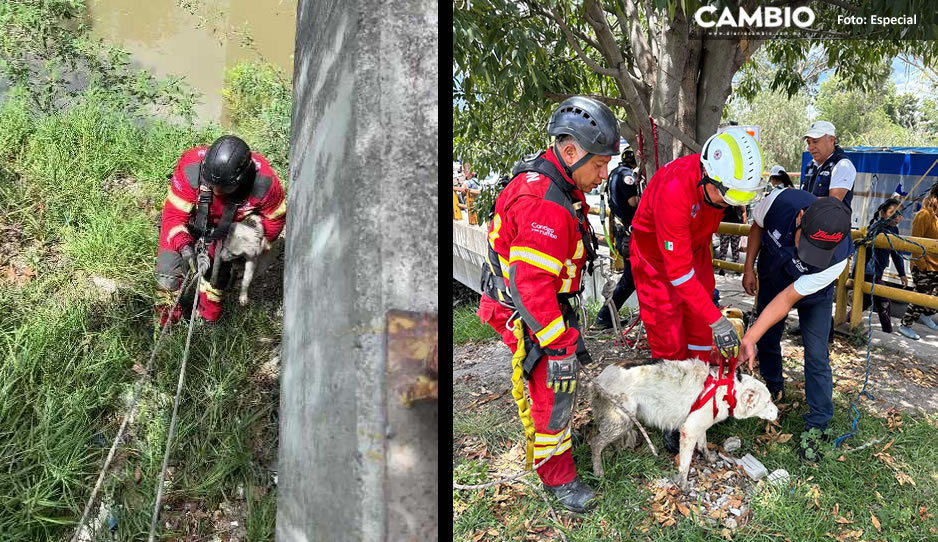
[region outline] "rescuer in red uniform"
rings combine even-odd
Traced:
[[[281,183],[265,157],[251,150],[241,138],[229,135],[220,137],[209,147],[195,147],[184,152],[175,167],[162,215],[156,270],[159,302],[156,309],[162,326],[168,316],[177,321],[182,313],[178,306],[170,316],[169,310],[175,300],[173,293],[179,290],[187,268],[203,274],[199,294],[199,314],[206,323],[216,323],[221,316],[223,289],[228,280],[230,265],[220,267],[216,285],[210,282],[211,260],[214,256],[216,240],[226,236],[232,222],[237,222],[252,214],[259,214],[266,239],[273,242],[284,228],[286,217],[286,199]],[[205,239],[206,249],[202,254],[195,253],[198,239]]]
[[[762,195],[762,153],[757,140],[741,129],[731,128],[708,138],[701,153],[678,158],[656,172],[642,195],[632,226],[631,265],[637,291],[641,318],[645,325],[652,356],[659,359],[680,360],[695,357],[708,362],[712,343],[728,358],[737,356],[740,341],[732,325],[712,302],[715,281],[712,268],[711,243],[726,208],[730,205],[747,205]],[[665,435],[666,448],[673,453],[678,453],[679,433],[674,431]]]
[[[619,150],[618,122],[610,108],[593,99],[577,96],[566,99],[554,112],[548,124],[547,135],[555,137],[553,146],[537,155],[526,157],[513,168],[512,179],[497,199],[489,233],[489,249],[482,279],[484,294],[477,314],[497,331],[515,355],[515,395],[534,461],[541,462],[556,448],[556,453],[536,471],[547,489],[569,510],[583,512],[593,506],[594,491],[578,478],[571,454],[571,434],[566,430],[572,414],[578,365],[589,361],[575,312],[569,303],[579,294],[584,266],[591,274],[596,245],[586,214],[589,209],[583,194],[600,185],[607,175],[608,162]],[[528,413],[520,377],[526,377],[532,404]]]

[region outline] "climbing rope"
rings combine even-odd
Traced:
[[[89,514],[115,455],[118,444],[122,438],[130,420],[134,418],[137,408],[137,404],[144,383],[149,380],[151,367],[162,344],[162,340],[172,322],[171,314],[179,305],[193,273],[189,272],[185,277],[180,288],[179,293],[174,303],[168,310],[166,320],[162,325],[153,349],[145,367],[142,377],[135,383],[129,411],[123,420],[114,439],[91,494],[88,499],[79,522],[72,537],[70,542],[76,542],[88,518]]]
[[[163,482],[167,468],[177,420],[178,408],[184,383],[186,366],[191,344],[198,304],[198,293],[191,312],[188,332],[184,352],[181,363],[174,402],[161,471],[158,480],[156,498],[150,525],[149,542],[154,542],[156,530],[163,489]],[[202,273],[198,273],[196,284],[196,292],[198,292],[202,279]]]
[[[869,379],[871,364],[872,320],[875,303],[873,296],[876,282],[875,278],[878,273],[877,263],[873,258],[872,243],[879,234],[884,234],[891,251],[897,252],[903,260],[915,261],[925,257],[926,251],[924,246],[903,236],[894,234],[885,229],[896,215],[901,215],[903,211],[913,203],[923,198],[929,191],[925,191],[919,196],[910,199],[886,218],[880,217],[869,226],[865,236],[855,241],[855,246],[870,244],[870,257],[873,261],[874,274],[870,292],[871,300],[868,316],[867,346],[865,375],[862,388],[850,405],[850,409],[853,415],[850,431],[842,435],[835,440],[834,447],[838,448],[847,439],[856,436],[860,413],[856,406],[861,398],[865,396],[872,401],[876,399],[866,390]],[[921,255],[913,258],[895,250],[890,237],[895,237],[922,249]],[[918,185],[938,162],[937,159],[922,176],[903,200],[908,199]],[[862,284],[855,284],[853,288],[862,288]]]

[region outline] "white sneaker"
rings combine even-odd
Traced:
[[[915,340],[919,340],[920,336],[913,330],[911,328],[900,325],[898,328],[899,333],[910,339]]]
[[[938,324],[935,323],[930,316],[922,314],[919,318],[919,322],[923,324],[929,328],[933,330],[938,330]]]

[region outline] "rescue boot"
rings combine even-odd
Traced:
[[[672,454],[678,454],[680,450],[680,431],[676,429],[669,431],[663,432],[664,442],[665,449]]]
[[[581,513],[586,512],[595,506],[595,492],[577,477],[569,483],[556,486],[544,486],[547,491],[557,498],[561,505],[574,512]]]

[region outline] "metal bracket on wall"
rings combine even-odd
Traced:
[[[391,310],[386,313],[387,331],[387,370],[388,384],[403,405],[410,406],[413,402],[423,400],[438,400],[438,314],[432,313]]]

